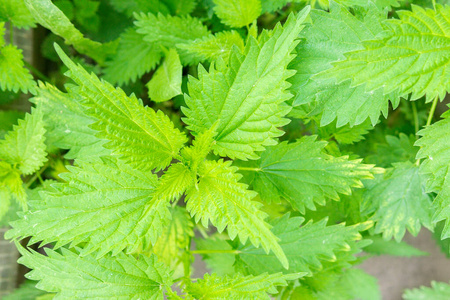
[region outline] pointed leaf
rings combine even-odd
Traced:
[[[212,275],[206,274],[203,279],[201,279],[194,283],[190,284],[186,287],[186,290],[189,294],[197,299],[231,299],[235,300],[258,299],[271,299],[267,293],[274,294],[278,292],[276,288],[278,286],[286,286],[287,282],[286,281],[298,279],[300,277],[305,275],[305,273],[284,275],[282,273],[270,274],[265,273],[258,276],[254,276],[250,275],[245,277],[241,274],[237,274],[232,277],[227,276],[223,277],[220,277],[214,274]]]
[[[251,23],[258,18],[261,13],[261,0],[213,0],[215,5],[214,10],[217,15],[222,21],[225,24],[231,27],[239,28],[247,25]]]
[[[187,139],[183,133],[176,129],[170,119],[161,111],[156,112],[151,108],[143,106],[141,101],[134,96],[127,97],[121,88],[116,89],[108,83],[99,79],[94,74],[90,74],[81,67],[70,60],[58,46],[57,51],[63,61],[70,70],[66,74],[80,86],[72,88],[73,92],[81,96],[82,104],[92,109],[84,112],[98,120],[91,127],[98,130],[97,137],[110,141],[104,146],[112,151],[134,167],[147,172],[152,169],[160,169],[166,167],[178,153]]]
[[[40,169],[47,160],[46,155],[47,157],[44,133],[45,132],[43,120],[43,114],[41,110],[34,109],[31,115],[27,114],[24,120],[19,120],[18,125],[15,125],[13,131],[10,131],[5,137],[5,139],[0,141],[0,158],[6,161],[12,165],[17,165],[19,170],[25,175],[31,174]]]
[[[364,48],[347,53],[345,60],[333,63],[333,68],[322,73],[322,78],[337,78],[338,83],[350,79],[352,80],[352,86],[365,85],[365,91],[374,91],[382,89],[384,93],[399,92],[402,97],[412,93],[411,99],[417,99],[425,95],[430,101],[436,97],[443,99],[449,90],[450,82],[450,51],[449,47],[450,41],[450,6],[437,5],[436,10],[426,9],[413,5],[411,11],[403,11],[397,12],[401,19],[388,19],[384,24],[386,29],[382,37],[364,42]]]
[[[403,299],[408,300],[424,300],[428,299],[439,300],[445,300],[450,298],[450,284],[441,282],[431,281],[431,288],[423,286],[417,289],[405,290],[403,295]]]
[[[283,117],[289,112],[289,108],[285,103],[291,96],[286,90],[288,84],[285,80],[293,74],[291,70],[285,69],[293,57],[291,52],[297,43],[296,39],[302,27],[302,23],[309,11],[309,6],[295,16],[291,15],[283,28],[279,25],[270,33],[265,31],[258,42],[251,36],[242,55],[236,46],[232,51],[229,66],[220,61],[208,71],[200,67],[198,80],[191,77],[189,81],[189,94],[186,98],[187,107],[182,110],[187,117],[183,120],[188,124],[188,128],[198,134],[210,128],[214,123],[218,122],[215,150],[218,155],[242,159],[254,159],[258,158],[255,152],[264,150],[264,146],[276,144],[274,138],[283,134],[277,127],[285,126],[289,121]]]
[[[277,242],[277,239],[270,230],[270,226],[264,220],[267,215],[258,209],[258,203],[251,200],[256,196],[254,192],[247,189],[247,185],[238,182],[241,177],[239,174],[235,173],[237,168],[231,166],[231,161],[205,161],[199,168],[199,174],[200,178],[198,186],[191,188],[187,193],[186,199],[187,203],[186,207],[197,222],[201,219],[204,226],[207,227],[209,220],[221,233],[227,226],[227,232],[232,240],[238,235],[243,244],[249,239],[258,248],[260,244],[266,252],[271,250],[281,262],[283,266],[287,268],[287,261],[283,252]]]
[[[103,258],[97,259],[95,254],[84,256],[79,256],[79,249],[75,252],[62,248],[60,253],[45,247],[46,256],[32,250],[27,250],[18,243],[16,244],[22,256],[18,262],[33,270],[25,276],[32,280],[39,280],[37,287],[45,291],[57,293],[56,298],[67,299],[146,299],[163,300],[163,287],[169,290],[172,280],[169,271],[163,264],[157,262],[154,256],[141,256],[137,258],[120,253],[114,257],[108,255]]]
[[[84,247],[81,251],[81,256],[97,251],[97,256],[102,256],[111,251],[116,254],[126,248],[130,252],[141,245],[143,237],[148,232],[143,232],[136,226],[140,222],[147,222],[156,236],[162,229],[161,223],[168,221],[170,215],[167,209],[168,203],[163,206],[150,218],[143,215],[143,211],[155,204],[151,201],[156,183],[156,175],[135,170],[117,160],[104,158],[102,163],[87,163],[79,162],[81,168],[75,167],[70,167],[71,172],[60,175],[67,183],[61,183],[53,185],[54,191],[48,191],[41,193],[42,200],[30,202],[32,209],[20,219],[12,224],[13,229],[7,232],[8,238],[14,238],[32,236],[30,244],[41,241],[45,244],[57,241],[55,248],[69,243],[73,246],[84,243]],[[154,226],[156,219],[160,222]]]
[[[361,160],[349,160],[348,156],[334,157],[325,153],[324,149],[327,143],[322,141],[316,141],[316,136],[306,136],[294,143],[283,142],[276,146],[268,147],[266,151],[261,153],[261,157],[258,161],[246,162],[238,162],[239,169],[245,176],[245,181],[252,186],[254,190],[258,192],[263,199],[269,202],[278,201],[282,197],[289,201],[294,209],[304,212],[306,207],[315,210],[314,202],[324,205],[327,198],[339,200],[338,193],[350,195],[352,187],[363,187],[361,180],[373,178],[372,172],[373,165],[361,164]]]
[[[25,93],[29,92],[33,92],[36,84],[33,78],[28,69],[25,69],[23,59],[22,50],[17,48],[15,45],[10,44],[0,49],[0,87],[2,91],[9,90],[14,92],[18,92],[20,90]]]
[[[178,55],[175,49],[170,49],[166,54],[164,61],[159,67],[154,74],[151,80],[148,82],[147,87],[149,91],[149,95],[150,99],[156,102],[161,102],[169,100],[182,93],[181,89],[182,79],[182,66]]]

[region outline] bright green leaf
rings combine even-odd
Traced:
[[[45,133],[43,118],[43,114],[41,110],[34,109],[31,114],[27,114],[24,120],[19,120],[18,125],[15,125],[13,131],[10,131],[5,137],[5,139],[0,141],[0,158],[6,161],[12,165],[16,165],[23,175],[27,175],[31,174],[38,170],[47,160],[46,148],[44,135]]]
[[[233,46],[236,46],[242,53],[244,50],[244,42],[242,38],[239,33],[233,30],[234,31],[227,31],[219,32],[214,35],[210,35],[193,41],[189,43],[183,44],[178,44],[177,47],[186,51],[190,54],[194,55],[200,61],[217,61],[220,57],[223,61],[228,62]]]
[[[186,51],[177,48],[177,44],[184,44],[189,43],[198,38],[202,38],[210,34],[206,26],[203,25],[201,21],[188,15],[180,17],[172,16],[165,16],[161,14],[156,15],[140,13],[142,14],[135,14],[136,21],[135,24],[138,28],[137,32],[143,35],[145,41],[153,45],[162,46],[169,49],[172,48],[179,50],[179,54],[183,65],[195,64],[199,61],[194,60],[194,55],[190,54]]]
[[[3,216],[7,213],[11,205],[10,201],[12,195],[21,206],[25,211],[28,208],[26,200],[27,200],[26,194],[20,174],[17,170],[12,168],[10,164],[0,160],[0,200],[1,202],[0,215]]]
[[[363,42],[364,48],[353,51],[346,54],[346,59],[333,63],[333,68],[322,73],[321,78],[337,78],[338,83],[351,79],[353,86],[364,85],[366,91],[372,92],[382,89],[384,93],[399,92],[402,97],[412,93],[411,99],[417,99],[425,95],[429,101],[437,97],[443,99],[449,90],[450,82],[450,51],[449,47],[450,41],[450,6],[436,5],[436,11],[413,5],[411,11],[398,11],[399,19],[390,19],[384,22],[386,30],[380,38]]]
[[[185,288],[187,292],[196,299],[206,299],[204,300],[223,299],[243,300],[252,299],[271,299],[267,293],[274,294],[278,293],[276,286],[287,286],[287,281],[297,279],[300,277],[305,275],[305,273],[284,275],[283,273],[271,274],[264,273],[258,276],[254,276],[250,275],[245,277],[241,274],[237,274],[232,277],[228,276],[220,277],[214,274],[212,275],[206,274],[203,279],[197,280],[197,282],[190,284]]]
[[[408,300],[425,300],[429,299],[438,300],[446,300],[450,298],[450,284],[439,282],[431,281],[431,288],[423,286],[421,288],[406,290],[403,295],[403,299]]]
[[[32,15],[26,6],[23,0],[2,0],[0,3],[0,21],[6,22],[11,21],[15,27],[24,28],[35,27],[35,21]]]
[[[120,85],[126,84],[130,82],[134,82],[144,74],[154,69],[161,59],[162,49],[144,41],[144,36],[136,32],[136,28],[130,28],[121,34],[117,52],[113,59],[105,64],[108,66],[104,69],[105,74],[104,79],[114,84],[116,83]]]
[[[265,254],[261,249],[257,249],[251,245],[242,246],[238,248],[240,252],[237,256],[238,263],[236,269],[252,274],[257,275],[266,272],[272,273],[279,272],[291,273],[294,272],[306,272],[311,273],[321,269],[323,260],[331,261],[336,260],[336,251],[347,251],[351,250],[350,242],[358,240],[362,238],[358,231],[365,231],[371,226],[370,222],[363,223],[347,227],[343,224],[326,226],[327,220],[325,219],[315,223],[309,222],[301,226],[304,221],[301,217],[291,217],[287,214],[282,217],[274,220],[270,223],[273,225],[272,231],[280,240],[279,244],[285,253],[289,261],[290,269],[285,271],[276,257],[272,254]]]
[[[272,251],[277,258],[286,269],[288,265],[286,257],[277,242],[278,240],[270,230],[271,227],[264,221],[266,214],[258,209],[260,205],[256,202],[251,200],[255,197],[256,193],[247,189],[247,185],[238,182],[242,175],[236,173],[237,168],[230,166],[232,162],[219,160],[220,161],[206,161],[199,167],[199,183],[188,191],[186,198],[187,203],[186,208],[197,221],[202,220],[203,226],[208,227],[208,220],[222,232],[226,226],[229,237],[234,240],[238,235],[241,242],[244,243],[249,239],[254,246],[259,247],[261,244],[265,252]]]
[[[371,254],[380,255],[387,255],[403,257],[411,257],[424,256],[428,255],[428,253],[420,250],[402,241],[401,242],[397,242],[393,240],[386,241],[382,237],[378,236],[371,236],[367,238],[369,238],[373,243],[364,248],[364,251]]]
[[[283,117],[291,110],[284,102],[292,96],[286,91],[288,84],[285,80],[293,74],[292,70],[287,70],[286,67],[293,57],[291,53],[297,42],[295,41],[302,28],[302,23],[310,10],[308,6],[296,16],[291,15],[284,26],[277,25],[273,32],[263,32],[258,42],[251,36],[242,54],[237,47],[233,48],[230,58],[229,67],[221,60],[211,67],[209,72],[199,66],[199,79],[189,78],[189,96],[185,97],[188,108],[184,108],[183,112],[187,117],[183,120],[188,124],[188,128],[198,134],[210,128],[214,124],[218,122],[216,141],[214,148],[216,154],[245,160],[259,158],[255,152],[264,150],[264,146],[276,144],[274,138],[282,135],[282,131],[277,128],[285,125],[290,121]]]
[[[23,59],[22,50],[17,48],[15,45],[10,44],[0,49],[0,87],[2,91],[8,90],[16,92],[20,90],[25,93],[29,92],[27,91],[33,92],[36,84],[33,78],[28,69],[25,69]]]
[[[289,67],[298,71],[289,81],[292,83],[291,91],[295,94],[293,106],[302,105],[309,116],[321,115],[321,126],[327,125],[337,118],[336,126],[340,127],[348,123],[352,126],[363,123],[369,117],[373,126],[377,123],[381,111],[385,117],[389,110],[389,97],[394,108],[398,106],[399,98],[394,95],[384,96],[381,90],[366,93],[364,86],[350,87],[350,81],[344,81],[336,85],[333,80],[313,77],[317,74],[330,68],[332,62],[343,60],[346,52],[363,48],[362,42],[373,38],[382,31],[381,21],[386,18],[373,4],[362,17],[358,18],[354,16],[344,7],[334,2],[330,3],[330,13],[322,10],[312,10],[311,14],[312,24],[308,26],[302,31],[301,36],[304,40],[297,48],[297,55]]]
[[[76,158],[86,160],[95,159],[103,155],[110,155],[111,151],[102,147],[106,140],[102,140],[96,137],[96,131],[88,127],[96,121],[95,117],[88,116],[84,113],[85,109],[78,101],[74,101],[74,99],[79,99],[79,96],[72,92],[66,93],[61,92],[55,87],[49,84],[39,83],[39,87],[36,92],[36,96],[29,100],[38,106],[42,111],[45,119],[46,139],[49,144],[60,148],[71,150],[64,156],[68,159],[72,159]]]
[[[161,111],[155,112],[152,108],[142,106],[142,101],[137,99],[134,95],[127,97],[121,88],[116,89],[106,82],[98,79],[94,74],[90,74],[70,60],[58,46],[57,48],[58,54],[70,70],[66,74],[80,86],[72,88],[73,92],[81,96],[83,105],[90,107],[85,113],[98,119],[91,127],[98,131],[97,137],[108,140],[104,146],[112,151],[134,167],[144,171],[165,168],[178,153],[187,139],[183,133],[176,129],[170,119]]]
[[[363,188],[361,180],[373,178],[372,172],[373,165],[361,164],[361,160],[349,160],[348,156],[334,157],[325,153],[324,149],[327,143],[323,141],[316,141],[316,136],[306,136],[296,142],[289,144],[285,142],[272,147],[261,153],[261,158],[257,161],[238,163],[239,169],[245,176],[245,180],[260,194],[261,198],[269,202],[278,201],[281,196],[290,202],[294,209],[304,212],[306,207],[310,209],[315,209],[314,202],[324,206],[327,198],[339,200],[338,193],[350,195],[352,187]]]
[[[432,230],[431,221],[431,196],[426,193],[424,177],[419,174],[419,168],[415,165],[409,162],[394,164],[394,168],[385,174],[377,176],[375,180],[365,182],[367,190],[364,195],[362,209],[366,214],[374,212],[372,219],[376,222],[375,233],[382,233],[384,239],[388,240],[394,237],[396,241],[400,241],[404,236],[406,229],[414,236],[418,234],[422,225]]]
[[[131,299],[135,300],[142,299],[163,300],[163,289],[170,289],[172,279],[169,271],[166,266],[156,261],[155,256],[141,256],[137,258],[120,253],[115,257],[108,255],[98,260],[95,254],[87,256],[79,256],[80,248],[75,252],[62,248],[60,253],[54,251],[49,248],[45,248],[46,256],[32,250],[27,250],[18,243],[16,244],[22,256],[18,262],[33,270],[26,275],[28,279],[40,281],[35,287],[51,292],[57,293],[56,298],[63,299]]]
[[[221,19],[223,23],[231,27],[239,28],[247,25],[251,23],[258,18],[261,13],[261,0],[213,0],[215,5],[214,10],[218,17]]]
[[[41,241],[45,244],[55,242],[57,248],[69,243],[74,246],[85,242],[85,247],[81,251],[81,256],[97,251],[97,256],[102,256],[111,251],[116,254],[126,248],[130,252],[144,243],[143,239],[147,232],[143,232],[136,225],[140,222],[149,224],[152,230],[153,236],[157,236],[163,228],[163,223],[169,220],[170,214],[167,208],[168,203],[151,216],[144,216],[143,212],[149,207],[153,205],[152,198],[156,184],[156,175],[139,171],[131,168],[127,165],[113,159],[103,158],[103,163],[87,163],[79,162],[81,168],[75,167],[70,167],[71,172],[59,175],[66,182],[53,185],[54,189],[40,194],[43,200],[31,201],[31,210],[20,219],[12,224],[13,229],[7,232],[8,238],[14,238],[32,236],[30,244]]]
[[[149,95],[150,99],[156,102],[161,102],[169,100],[178,95],[182,93],[181,89],[182,79],[182,67],[178,53],[175,49],[170,49],[166,54],[164,61],[159,67],[153,75],[152,79],[148,82],[147,87],[149,91]]]

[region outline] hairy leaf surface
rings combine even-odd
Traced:
[[[142,106],[142,102],[133,95],[129,97],[120,89],[116,89],[108,83],[99,79],[93,74],[88,74],[81,66],[77,65],[66,56],[58,46],[57,49],[59,55],[70,70],[66,74],[80,86],[72,88],[75,93],[81,96],[83,104],[91,109],[85,112],[98,120],[91,127],[98,131],[97,137],[108,140],[104,146],[112,151],[134,167],[147,172],[152,169],[160,169],[166,167],[177,154],[187,139],[184,134],[180,132],[162,111],[155,112],[152,108]]]
[[[278,240],[270,230],[271,227],[264,220],[267,215],[258,209],[260,205],[256,202],[251,200],[255,197],[256,193],[247,189],[247,185],[238,182],[242,175],[235,173],[237,168],[230,166],[231,162],[217,161],[205,161],[200,167],[198,172],[200,178],[197,186],[190,189],[187,193],[187,203],[186,208],[197,221],[202,220],[203,226],[208,227],[208,220],[222,232],[227,226],[227,232],[231,239],[235,239],[237,235],[243,244],[249,239],[254,246],[259,247],[261,244],[265,252],[272,251],[277,258],[286,269],[288,265],[287,260],[285,255],[277,242]]]
[[[0,48],[0,87],[2,91],[9,90],[16,92],[20,90],[25,93],[29,92],[27,91],[33,92],[36,84],[33,78],[28,69],[25,69],[23,59],[22,50],[11,44]]]
[[[31,174],[38,170],[47,160],[46,156],[45,133],[42,110],[34,109],[31,114],[26,114],[25,119],[23,120],[19,120],[18,125],[15,125],[13,131],[10,131],[5,137],[5,139],[0,141],[0,158],[6,161],[12,165],[16,165],[23,175],[27,175]]]
[[[138,28],[137,32],[144,35],[144,40],[149,43],[163,46],[167,48],[176,48],[179,52],[183,65],[193,65],[198,63],[194,56],[183,50],[181,48],[177,49],[177,45],[189,43],[198,38],[202,38],[207,36],[210,34],[206,26],[203,25],[201,21],[188,15],[179,17],[175,16],[165,16],[161,14],[155,15],[150,13],[146,14],[140,13],[142,14],[135,14],[136,21],[135,24]]]
[[[169,271],[166,266],[156,261],[155,256],[141,256],[137,258],[120,253],[116,256],[106,256],[97,260],[95,253],[87,256],[79,256],[80,249],[73,251],[62,248],[60,253],[45,247],[46,256],[32,250],[27,250],[18,243],[16,244],[22,256],[18,262],[33,270],[26,275],[30,280],[39,280],[37,287],[47,291],[57,293],[56,298],[61,299],[145,299],[160,300],[164,299],[163,288],[170,289],[172,279]]]
[[[158,218],[165,220],[170,218],[170,214],[167,209],[168,203],[157,211],[158,215],[143,218],[143,211],[153,204],[151,200],[156,184],[156,175],[139,171],[131,168],[122,162],[112,159],[103,158],[103,163],[87,163],[79,162],[81,168],[75,167],[70,167],[71,172],[59,175],[68,183],[60,183],[53,185],[54,191],[47,191],[41,194],[42,200],[29,202],[33,208],[20,219],[12,224],[13,228],[6,234],[10,238],[33,236],[29,244],[41,241],[45,244],[56,241],[56,248],[69,243],[74,246],[82,243],[86,243],[81,251],[81,255],[86,255],[95,251],[97,256],[102,256],[111,251],[116,254],[127,248],[129,252],[140,246],[144,233],[137,226],[138,222],[145,222],[151,225],[154,235],[162,230],[161,222]]]
[[[186,290],[189,294],[197,299],[231,299],[235,300],[260,299],[272,299],[267,293],[274,294],[278,293],[276,286],[287,286],[287,281],[297,279],[300,277],[305,275],[305,273],[284,275],[283,273],[269,274],[265,273],[257,276],[244,276],[240,274],[237,274],[232,277],[230,276],[221,277],[214,274],[212,275],[206,274],[203,279],[201,279],[194,283],[188,285]]]
[[[314,202],[324,206],[327,197],[339,201],[339,194],[351,194],[351,187],[363,187],[361,180],[373,178],[372,171],[373,165],[361,164],[361,160],[349,160],[348,156],[334,157],[325,153],[324,149],[327,143],[322,141],[316,141],[316,136],[306,136],[294,143],[284,142],[272,147],[268,147],[266,151],[262,152],[260,160],[249,162],[238,162],[239,170],[245,175],[244,179],[258,192],[263,200],[277,202],[282,197],[289,201],[294,209],[304,212],[306,207],[310,209],[315,209]]]
[[[332,62],[343,60],[346,52],[363,48],[362,42],[373,38],[382,31],[381,22],[386,16],[380,13],[376,7],[372,5],[359,19],[351,14],[344,6],[331,1],[330,12],[319,10],[312,10],[311,15],[312,23],[300,35],[305,41],[299,44],[297,48],[297,55],[289,67],[298,71],[289,81],[293,84],[291,90],[295,96],[293,106],[302,105],[309,116],[321,115],[320,122],[322,126],[326,125],[337,119],[336,127],[340,127],[346,124],[353,126],[363,123],[366,119],[370,118],[372,125],[376,125],[381,111],[386,117],[389,107],[389,98],[391,98],[393,107],[397,107],[399,98],[394,95],[384,96],[382,90],[375,90],[371,92],[366,92],[364,86],[352,87],[349,81],[343,81],[336,85],[334,80],[318,78],[313,76],[330,68]]]
[[[450,284],[441,282],[431,281],[431,287],[427,287],[423,286],[419,288],[407,290],[406,289],[403,295],[403,299],[408,300],[421,300],[428,299],[441,300],[445,300],[450,298]]]
[[[258,159],[256,152],[264,150],[264,146],[276,144],[275,138],[283,133],[277,128],[286,125],[289,121],[283,117],[289,112],[289,108],[285,103],[291,96],[286,90],[289,85],[285,80],[293,75],[293,71],[285,69],[293,57],[291,52],[297,43],[296,39],[302,28],[301,24],[309,12],[309,6],[295,16],[291,16],[282,28],[279,24],[271,33],[265,31],[258,41],[250,37],[244,52],[240,53],[239,48],[233,48],[230,58],[229,66],[220,61],[211,67],[209,72],[199,66],[199,79],[189,78],[189,96],[185,97],[188,108],[182,109],[186,116],[184,121],[188,124],[188,128],[198,134],[208,129],[217,122],[215,152],[221,156],[243,159]]]
[[[161,49],[158,47],[144,41],[144,35],[137,33],[135,28],[130,28],[121,34],[117,52],[113,59],[107,63],[107,68],[105,68],[105,74],[104,79],[114,84],[116,83],[120,85],[135,81],[147,72],[153,70],[161,59]]]
[[[251,23],[258,18],[261,13],[261,0],[213,0],[215,5],[214,10],[217,15],[223,23],[231,27],[239,28],[247,25]]]
[[[326,226],[327,220],[325,219],[315,223],[311,222],[303,224],[305,218],[297,217],[290,218],[288,213],[282,217],[274,220],[270,223],[273,225],[272,231],[280,240],[280,245],[288,258],[290,267],[289,270],[283,270],[281,264],[273,254],[265,254],[261,249],[257,249],[251,245],[242,246],[237,249],[241,252],[237,256],[238,262],[236,268],[245,272],[256,275],[266,272],[272,273],[281,272],[287,273],[298,272],[306,272],[311,273],[321,269],[323,260],[333,260],[335,257],[335,252],[343,250],[350,250],[349,243],[358,240],[362,238],[358,231],[365,231],[371,226],[370,222],[363,223],[347,227],[343,224]]]
[[[390,19],[384,22],[385,30],[382,37],[364,42],[364,48],[347,53],[345,60],[333,63],[333,68],[325,72],[322,76],[326,78],[335,77],[339,83],[349,79],[352,79],[352,86],[365,85],[365,91],[375,91],[382,89],[384,94],[398,92],[402,95],[412,94],[411,99],[417,99],[425,95],[429,101],[436,97],[443,99],[450,86],[450,6],[437,5],[436,10],[426,9],[413,5],[411,11],[398,11],[399,19]]]
[[[367,213],[374,212],[372,219],[376,222],[375,233],[382,233],[384,239],[388,240],[393,237],[399,242],[404,236],[406,229],[415,237],[418,233],[423,225],[431,230],[431,196],[426,193],[425,186],[425,180],[419,173],[418,167],[409,162],[394,164],[394,168],[384,175],[379,175],[376,180],[368,181],[366,183],[367,190],[364,195],[363,206],[362,210]]]

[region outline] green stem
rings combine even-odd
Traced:
[[[47,162],[39,171],[35,173],[31,179],[25,183],[25,187],[28,188],[38,179],[40,180],[41,184],[43,184],[43,181],[41,175],[48,167],[49,166],[49,162]]]
[[[432,0],[432,3],[434,11],[436,11],[436,0]]]
[[[434,114],[438,101],[438,96],[436,96],[433,101],[428,117],[426,125],[427,126],[431,125],[431,124]]]
[[[238,250],[193,250],[189,252],[192,254],[208,254],[219,253],[226,254],[224,253],[234,254],[238,254],[242,252]]]
[[[262,170],[260,168],[256,168],[242,167],[238,167],[240,171],[251,171],[258,172]]]
[[[42,73],[36,68],[29,63],[27,61],[23,60],[26,67],[31,70],[31,72],[35,74],[39,79],[43,81],[50,82],[50,79]]]
[[[411,101],[413,115],[414,121],[415,133],[417,136],[417,132],[419,131],[419,122],[417,110],[416,103],[413,101]]]

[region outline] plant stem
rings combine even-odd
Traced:
[[[166,293],[169,297],[169,299],[182,299],[181,297],[177,295],[174,291],[172,291],[170,287],[166,287],[165,292],[166,290]]]
[[[192,254],[208,254],[219,253],[226,254],[224,253],[234,254],[238,254],[242,252],[238,250],[193,250],[189,252]]]
[[[43,81],[50,82],[50,79],[41,72],[40,71],[25,60],[23,60],[26,67],[31,70],[31,72],[35,74],[39,79]]]
[[[254,168],[242,167],[238,167],[240,171],[251,171],[258,172],[262,170],[259,168]]]
[[[436,96],[433,101],[428,117],[427,121],[426,126],[429,126],[431,124],[434,114],[438,101],[438,96]]]
[[[436,11],[436,0],[432,0],[432,3],[434,11]]]
[[[48,161],[39,171],[35,173],[31,179],[25,184],[26,188],[29,188],[38,178],[40,181],[42,185],[43,183],[43,181],[41,175],[47,168],[49,165]]]

